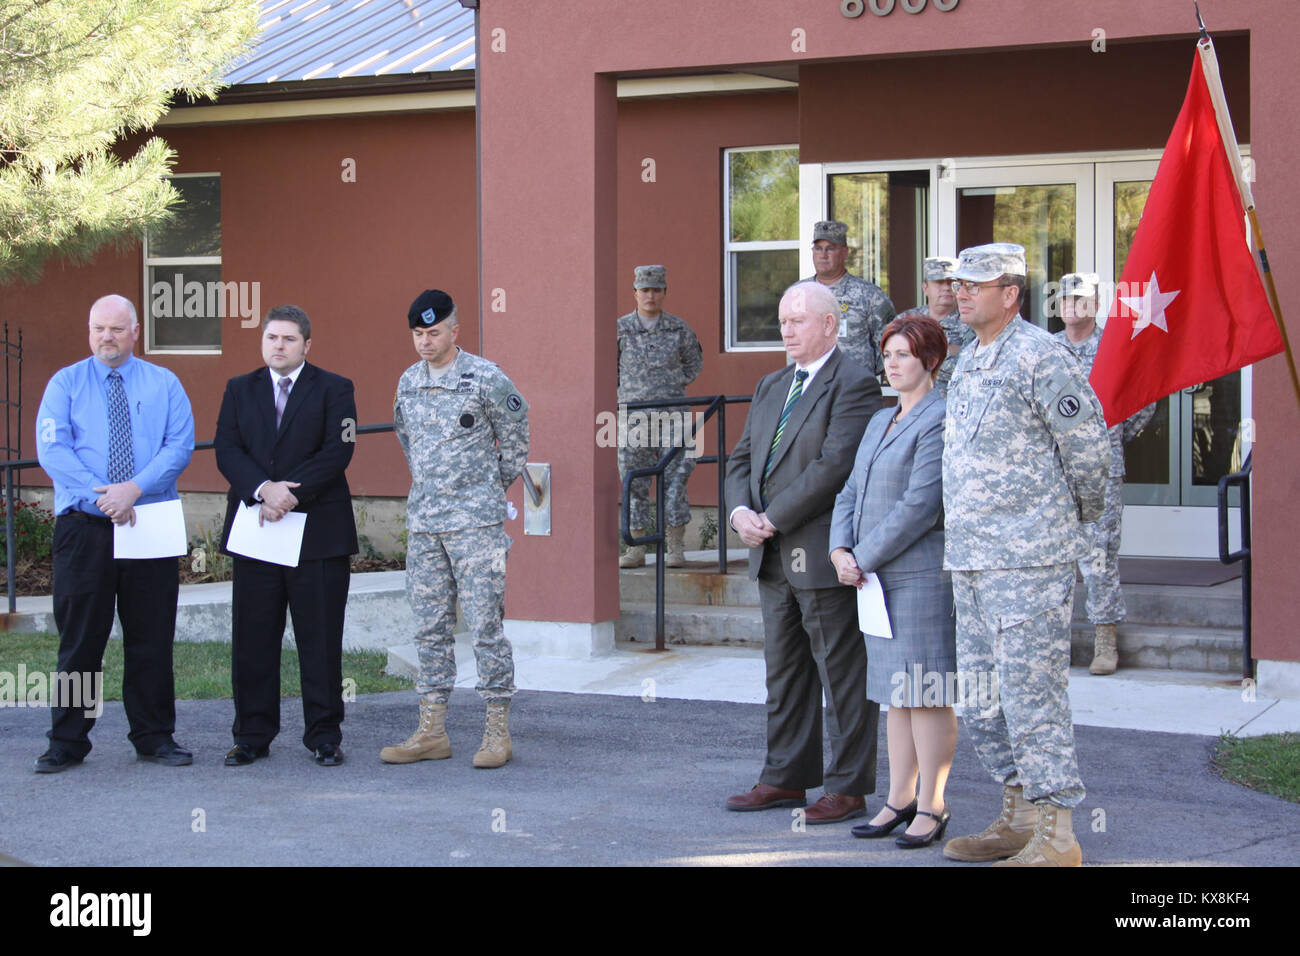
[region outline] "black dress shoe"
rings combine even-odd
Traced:
[[[34,769],[34,773],[59,773],[74,765],[82,763],[83,758],[52,747],[36,759]]]
[[[340,766],[344,761],[344,754],[339,744],[322,744],[315,749],[314,758],[317,764],[323,766]]]
[[[158,746],[152,753],[138,752],[138,760],[153,762],[169,766],[186,766],[192,764],[192,753],[176,744],[174,740],[169,740]]]
[[[917,815],[927,816],[938,822],[926,835],[910,835],[905,833],[896,839],[896,845],[905,849],[911,849],[927,847],[942,837],[951,818],[950,811],[946,808],[940,815],[925,811],[917,811]]]
[[[891,811],[895,814],[894,818],[885,824],[875,825],[869,823],[857,825],[852,828],[851,832],[854,837],[870,839],[881,838],[889,834],[902,823],[910,824],[914,818],[917,811],[917,803],[915,799],[901,810],[894,808],[886,803],[885,808]]]
[[[247,744],[237,744],[225,755],[224,765],[229,767],[238,766],[244,766],[252,763],[257,759],[269,756],[269,745],[264,745],[256,748]]]

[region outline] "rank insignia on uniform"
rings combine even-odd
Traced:
[[[436,318],[435,311],[431,308],[430,308],[423,311],[420,316],[421,320],[427,325],[432,325]]]
[[[1078,398],[1073,395],[1065,395],[1060,398],[1057,403],[1057,410],[1063,417],[1072,418],[1079,412],[1081,406]]]
[[[506,400],[506,405],[509,410],[513,412],[519,411],[522,406],[522,398],[517,394],[511,394]]]
[[[969,410],[969,402],[966,400],[962,400],[957,402],[954,409],[954,415],[960,418],[964,418]]]
[[[471,428],[474,424],[475,419],[473,415],[469,413],[463,413],[459,419],[459,424],[465,428]]]

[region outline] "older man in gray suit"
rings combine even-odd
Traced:
[[[856,623],[856,593],[840,584],[827,552],[833,502],[849,473],[867,421],[882,404],[878,382],[837,348],[839,308],[834,296],[816,282],[800,282],[786,291],[778,307],[782,338],[792,364],[763,378],[757,387],[742,437],[728,460],[726,495],[735,506],[729,520],[750,551],[749,574],[758,579],[764,625],[767,696],[767,756],[757,785],[749,792],[727,798],[727,809],[741,811],[805,805],[805,790],[821,785],[825,793],[805,814],[807,824],[831,823],[863,815],[866,793],[874,791],[878,706],[865,698],[866,657]],[[832,760],[822,773],[822,692]]]

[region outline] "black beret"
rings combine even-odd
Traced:
[[[455,308],[454,302],[447,293],[436,289],[423,291],[413,302],[408,313],[409,328],[429,328],[452,314]]]

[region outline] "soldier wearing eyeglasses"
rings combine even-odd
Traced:
[[[1004,788],[1001,814],[984,832],[948,841],[944,856],[965,861],[1009,860],[1000,865],[1079,866],[1082,854],[1072,831],[1071,811],[1086,794],[1078,772],[1067,689],[1076,562],[1089,548],[1081,524],[1101,516],[1110,455],[1102,410],[1083,369],[1065,345],[1019,316],[1027,285],[1024,247],[1006,242],[963,249],[951,276],[961,318],[974,332],[977,340],[961,352],[948,390],[944,448],[945,566],[952,574],[957,630],[958,667],[971,685],[992,690],[964,703],[964,720],[983,766]]]

